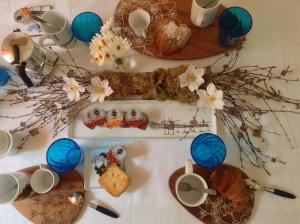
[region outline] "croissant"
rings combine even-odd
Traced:
[[[184,24],[179,24],[174,20],[170,18],[163,18],[163,19],[156,21],[153,26],[153,31],[155,42],[155,43],[161,52],[165,54],[170,54],[178,50],[179,49],[184,48],[188,42],[191,36],[191,29],[189,28]]]
[[[222,196],[230,200],[233,208],[235,212],[240,213],[245,209],[249,195],[249,191],[248,189],[242,173],[238,168],[226,166],[225,168],[224,166],[219,168],[212,172],[209,178],[208,183],[210,187],[214,189]]]

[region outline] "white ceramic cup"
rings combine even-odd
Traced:
[[[206,27],[212,24],[213,23],[219,7],[221,0],[193,0],[192,4],[191,13],[191,20],[194,25],[200,27]]]
[[[0,174],[0,204],[9,203],[15,201],[20,201],[29,197],[33,194],[32,188],[31,188],[30,184],[30,180],[31,174],[22,172],[16,172],[14,173],[10,173]]]
[[[136,36],[146,38],[149,25],[150,25],[151,19],[150,14],[146,11],[142,9],[138,9],[130,13],[128,21],[130,26],[133,30],[136,35]]]
[[[40,168],[33,173],[31,177],[30,182],[32,188],[34,192],[41,194],[47,193],[48,192],[52,189],[57,186],[59,182],[59,178],[58,174],[42,165],[40,165]]]
[[[70,24],[66,18],[54,11],[48,11],[43,14],[42,19],[60,29],[58,30],[46,24],[41,23],[41,29],[43,30],[44,34],[39,40],[39,44],[44,47],[48,47],[57,45],[63,47],[67,48],[72,47],[75,43],[76,39],[72,32]],[[53,41],[49,43],[44,43],[47,39],[51,39]]]
[[[177,197],[181,203],[187,206],[192,207],[196,207],[204,203],[207,198],[208,194],[215,194],[215,190],[210,189],[209,190],[206,182],[200,175],[193,173],[193,165],[192,160],[188,159],[185,164],[185,174],[179,177],[176,182],[175,189]],[[184,184],[188,184],[192,187],[199,190],[188,190],[190,191],[180,190],[180,189],[179,185],[183,183]]]
[[[7,156],[15,155],[18,151],[18,147],[20,146],[21,142],[20,138],[16,135],[9,132],[8,131],[0,130],[0,158]]]

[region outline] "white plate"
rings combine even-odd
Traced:
[[[84,186],[85,190],[99,189],[103,188],[99,185],[99,178],[102,173],[106,171],[108,165],[107,162],[107,154],[109,150],[113,147],[118,146],[116,145],[104,145],[102,146],[89,148],[85,148],[85,153],[84,174]],[[121,169],[125,170],[126,168],[125,162],[126,158],[126,155],[123,160],[123,168]],[[103,168],[103,170],[97,172],[96,167],[99,168]],[[127,147],[129,147],[125,145],[121,145],[125,147],[125,153],[127,153]],[[104,155],[105,157],[102,156]]]
[[[119,138],[181,138],[185,136],[188,138],[193,138],[197,136],[201,133],[210,132],[216,134],[217,127],[216,126],[216,119],[215,114],[208,110],[206,111],[199,111],[197,114],[196,120],[201,126],[203,123],[209,125],[206,127],[201,127],[191,128],[187,127],[193,119],[196,113],[197,109],[195,105],[184,104],[174,101],[163,101],[165,102],[142,100],[132,100],[128,101],[107,101],[102,104],[94,104],[80,113],[76,120],[68,126],[68,134],[70,138],[81,139],[88,139]],[[170,124],[170,121],[174,121],[176,125],[180,125],[181,128],[169,128],[171,129],[163,128],[158,129],[148,126],[147,130],[143,130],[132,128],[115,128],[111,129],[102,127],[97,127],[93,130],[86,127],[83,122],[84,113],[96,107],[101,108],[104,110],[108,111],[112,109],[118,109],[123,110],[136,109],[148,115],[150,122],[156,122],[162,124],[162,128],[166,124]],[[190,133],[186,136],[187,130]],[[185,129],[181,126],[185,124]]]

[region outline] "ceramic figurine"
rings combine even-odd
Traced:
[[[146,130],[149,122],[147,115],[139,111],[134,109],[129,109],[131,110],[126,111],[125,117],[125,121],[123,125],[123,127],[136,128],[143,130]]]
[[[87,112],[85,117],[84,118],[84,123],[88,128],[93,129],[97,126],[103,126],[106,122],[106,113],[103,109],[97,108],[96,108],[91,111]]]
[[[125,170],[125,166],[126,150],[124,146],[115,146],[109,150],[108,155],[107,153],[108,166],[114,163],[120,166],[121,169]]]
[[[108,112],[106,117],[107,121],[104,126],[108,128],[112,128],[119,127],[121,126],[124,120],[124,114],[121,110],[117,109],[113,109]]]

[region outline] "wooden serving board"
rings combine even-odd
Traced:
[[[83,203],[78,206],[75,206],[69,202],[68,197],[69,193],[74,192],[82,192],[84,195],[84,185],[82,180],[80,176],[76,171],[72,171],[72,172],[64,174],[59,174],[60,178],[59,184],[52,190],[48,193],[44,194],[35,194],[31,197],[24,200],[12,203],[13,205],[22,215],[35,224],[72,224],[76,219],[79,215],[83,206]],[[39,168],[36,166],[21,170],[21,171],[31,173],[32,173]]]
[[[214,22],[211,26],[204,28],[195,27],[190,19],[190,15],[192,0],[120,0],[115,12],[115,24],[122,28],[122,35],[128,39],[132,44],[132,48],[137,51],[146,55],[162,59],[177,60],[197,59],[211,56],[226,52],[240,45],[238,44],[230,48],[221,46],[218,41],[218,34],[219,30],[218,19],[220,15],[226,8],[222,5],[220,6]],[[188,43],[184,48],[173,53],[174,54],[166,55],[161,53],[155,44],[152,29],[153,20],[154,21],[158,20],[164,17],[168,17],[172,18],[180,23],[183,23],[192,29],[192,35]],[[151,14],[151,22],[146,39],[136,36],[130,27],[128,22],[129,14],[133,11],[140,8],[144,9]]]
[[[189,207],[182,204],[178,199],[176,195],[175,188],[176,179],[185,173],[185,168],[183,167],[174,172],[171,176],[169,180],[169,187],[171,192],[176,199],[185,209],[202,222],[206,224],[243,224],[247,223],[251,215],[253,209],[254,203],[254,192],[249,191],[249,197],[246,208],[241,215],[234,212],[230,202],[228,199],[226,199],[219,195],[217,196],[208,196],[207,200],[201,205],[197,207]],[[199,174],[201,176],[206,180],[208,179],[213,170],[204,169],[197,165],[194,165],[193,168],[195,173]],[[243,173],[245,178],[249,177],[244,173]],[[225,167],[230,165],[221,165]]]

